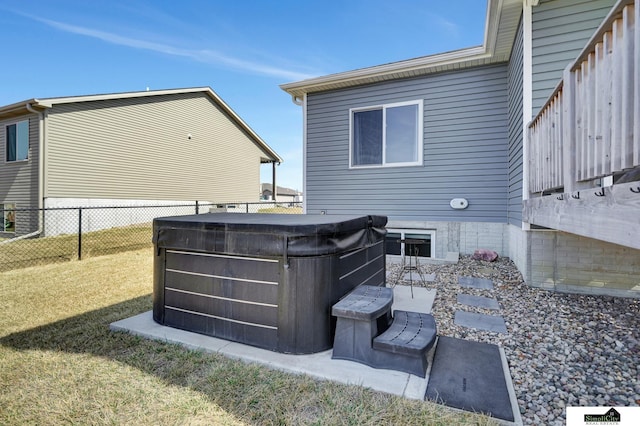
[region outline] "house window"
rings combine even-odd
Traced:
[[[15,233],[15,204],[0,204],[0,210],[2,214],[3,222],[3,226],[2,231],[5,232]]]
[[[408,255],[426,258],[433,257],[434,244],[433,243],[433,231],[419,230],[387,229],[385,252],[389,256],[398,256],[403,257]],[[413,243],[406,243],[404,242],[412,239]]]
[[[29,121],[25,120],[17,123],[6,125],[6,145],[5,149],[6,153],[6,161],[9,162],[22,161],[27,160],[28,156],[29,142]]]
[[[350,167],[412,166],[422,164],[422,127],[423,108],[422,101],[412,101],[350,110]]]

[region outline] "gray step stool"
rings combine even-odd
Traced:
[[[332,358],[354,361],[376,368],[393,369],[424,377],[427,366],[426,353],[434,345],[436,334],[435,318],[428,314],[396,310],[392,323],[389,322],[394,290],[384,287],[360,285],[332,307],[332,314],[337,317],[336,331]]]

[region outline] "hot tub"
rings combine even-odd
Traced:
[[[331,315],[331,307],[344,295],[360,284],[385,285],[384,237],[387,218],[383,216],[245,214],[212,213],[199,215],[158,218],[153,223],[153,240],[155,248],[154,272],[153,319],[160,324],[285,353],[303,354],[323,351],[332,347],[335,322]]]

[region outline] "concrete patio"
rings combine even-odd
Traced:
[[[414,400],[424,400],[429,380],[434,355],[437,344],[428,352],[429,368],[425,378],[398,371],[385,369],[375,369],[356,362],[332,359],[332,350],[306,355],[290,355],[262,349],[243,344],[164,326],[153,321],[152,312],[148,311],[139,315],[112,323],[110,328],[115,331],[122,331],[148,338],[182,345],[190,349],[216,353],[247,362],[259,363],[268,367],[296,374],[305,374],[318,379],[336,381],[344,384],[360,386]],[[391,308],[417,312],[430,313],[436,296],[436,291],[420,287],[399,286],[394,286],[394,302]],[[518,412],[517,405],[504,353],[500,347],[501,361],[507,378],[509,393],[514,413]],[[515,422],[502,422],[506,424],[522,424],[518,415]]]

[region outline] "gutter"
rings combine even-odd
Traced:
[[[7,244],[12,242],[37,236],[43,234],[44,224],[44,161],[45,113],[44,111],[38,111],[33,108],[31,102],[27,102],[24,106],[27,111],[38,115],[39,122],[38,131],[38,208],[40,213],[38,217],[38,228],[36,231],[0,242],[0,244]]]
[[[504,46],[512,42],[522,10],[523,4],[537,4],[540,0],[485,0],[487,4],[487,12],[485,20],[484,40],[482,45],[466,48],[395,62],[328,75],[280,85],[280,88],[291,95],[293,102],[299,105],[299,100],[306,94],[328,90],[334,90],[398,78],[422,76],[435,72],[440,72],[443,67],[450,70],[508,61],[511,51]]]
[[[484,59],[492,57],[492,52],[485,45],[468,48],[457,50],[380,65],[312,78],[296,82],[281,84],[280,88],[298,98],[301,94],[319,90],[324,86],[339,87],[344,83],[375,78],[384,79],[390,75],[432,68],[445,65]]]

